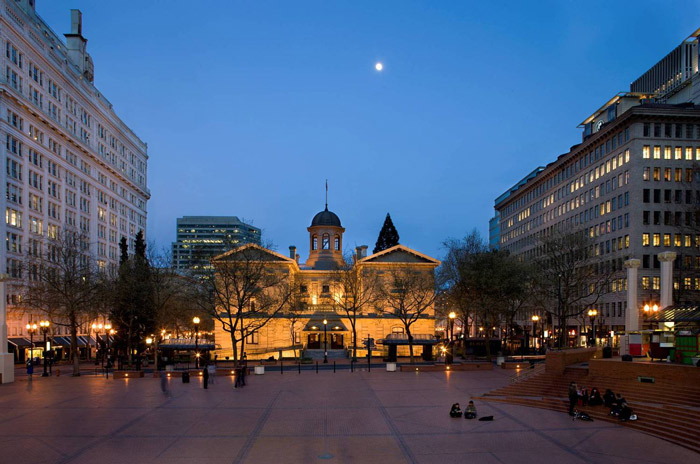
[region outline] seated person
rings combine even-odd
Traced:
[[[578,393],[579,399],[581,403],[582,406],[587,406],[589,397],[589,393],[588,389],[582,386],[579,390]]]
[[[469,401],[468,405],[464,413],[465,420],[466,419],[473,419],[477,417],[477,412],[473,401]]]
[[[450,412],[450,417],[457,418],[455,417],[460,417],[462,416],[462,412],[459,403],[456,403],[452,405]]]
[[[621,398],[617,406],[618,412],[618,417],[620,421],[628,421],[632,415],[632,411],[624,398]]]
[[[594,387],[591,391],[589,397],[588,404],[592,406],[598,406],[603,404],[603,400],[600,393],[598,389]]]
[[[616,394],[615,400],[612,403],[611,410],[611,414],[616,415],[614,416],[619,416],[623,409],[627,404],[625,399],[620,395],[622,394]]]
[[[610,408],[612,408],[615,401],[615,395],[610,389],[606,389],[605,393],[603,396],[603,400],[605,407]]]

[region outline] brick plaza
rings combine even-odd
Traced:
[[[22,376],[13,384],[0,386],[0,462],[5,463],[272,463],[342,462],[377,463],[540,463],[656,463],[695,462],[697,454],[664,441],[614,424],[599,422],[575,422],[562,413],[511,405],[476,401],[479,415],[494,415],[493,423],[448,418],[448,409],[454,401],[464,405],[472,397],[508,383],[508,373],[498,370],[483,372],[452,372],[388,373],[374,368],[371,373],[359,371],[284,372],[268,372],[263,376],[250,376],[246,388],[234,390],[232,377],[220,377],[205,391],[197,377],[189,385],[176,378],[170,381],[170,396],[162,395],[159,379],[108,380],[96,376],[36,378],[31,382]]]

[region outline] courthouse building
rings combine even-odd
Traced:
[[[121,237],[127,237],[132,248],[135,234],[140,230],[146,231],[147,204],[150,194],[147,185],[147,145],[118,117],[109,101],[94,85],[94,64],[86,49],[87,39],[83,37],[81,11],[66,12],[66,24],[70,18],[70,31],[62,39],[36,14],[34,0],[0,0],[0,38],[3,50],[0,89],[0,126],[4,165],[3,175],[5,220],[1,227],[6,246],[0,248],[5,269],[10,278],[6,297],[9,308],[8,334],[11,342],[21,343],[22,337],[28,337],[25,326],[31,316],[23,311],[21,300],[21,285],[28,277],[20,264],[27,252],[44,253],[45,239],[55,237],[65,228],[78,230],[89,238],[89,246],[100,267],[117,269],[119,261],[118,243]],[[54,325],[54,335],[67,335],[67,328]]]
[[[301,296],[304,310],[293,316],[284,311],[272,319],[260,329],[247,335],[245,349],[249,358],[278,357],[281,352],[284,357],[294,356],[293,350],[304,349],[307,356],[318,357],[326,347],[332,357],[344,357],[353,344],[351,325],[345,313],[332,303],[338,292],[333,273],[344,265],[343,252],[343,235],[345,231],[338,216],[327,208],[314,216],[308,229],[310,253],[305,263],[300,263],[295,246],[290,246],[288,257],[254,244],[249,244],[216,257],[214,262],[222,266],[229,260],[236,260],[238,255],[247,247],[257,247],[264,262],[271,272],[284,273]],[[356,247],[353,265],[361,272],[375,275],[380,279],[395,270],[423,274],[434,283],[434,270],[441,262],[400,244],[383,251],[367,256],[367,246]],[[381,310],[383,302],[378,301],[362,310],[357,317],[358,355],[366,353],[361,342],[364,338],[372,338],[378,341],[390,339],[399,344],[397,351],[399,355],[408,355],[408,349],[404,339],[404,326],[398,318]],[[429,309],[410,327],[415,340],[414,354],[419,357],[422,353],[427,356],[436,342],[434,305],[430,305]],[[222,329],[221,324],[217,322],[215,332],[219,358],[232,355],[231,336]],[[388,350],[378,345],[374,352],[380,355]]]
[[[700,164],[700,77],[698,71],[698,30],[670,53],[631,84],[630,91],[617,94],[582,122],[582,141],[541,169],[535,171],[496,200],[495,207],[499,219],[498,240],[500,249],[530,260],[542,255],[540,239],[553,231],[583,231],[594,241],[594,254],[602,260],[605,267],[617,272],[608,291],[595,306],[598,312],[596,325],[604,332],[625,330],[627,311],[639,312],[644,303],[658,301],[660,286],[660,255],[664,252],[674,252],[662,256],[661,261],[674,258],[676,300],[685,298],[700,289],[700,217],[695,214],[700,204],[700,185],[697,168]],[[638,267],[636,307],[628,308],[626,261],[632,259],[640,261],[627,263]],[[590,323],[587,318],[569,321],[569,329],[575,330]],[[520,322],[527,327],[530,314],[523,314]]]

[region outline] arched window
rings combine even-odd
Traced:
[[[318,240],[316,236],[313,236],[312,239],[312,250],[317,250],[318,248]]]
[[[328,234],[324,234],[322,237],[322,248],[323,250],[327,250],[330,249],[330,238]]]
[[[336,251],[339,250],[340,250],[340,238],[337,236],[335,236],[334,243],[334,247]]]

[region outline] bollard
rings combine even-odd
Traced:
[[[336,373],[336,361],[334,361],[333,364],[333,372]]]
[[[351,359],[350,367],[350,371],[353,372],[354,372],[354,360]]]
[[[301,362],[298,362],[298,372],[300,375],[301,371]]]
[[[371,372],[371,358],[368,354],[368,372]]]
[[[318,366],[318,361],[316,361],[316,373],[318,374],[319,371]]]
[[[281,358],[280,359],[280,370],[282,376],[283,373],[283,362]]]

